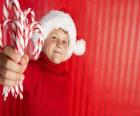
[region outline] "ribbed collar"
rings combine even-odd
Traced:
[[[39,60],[38,60],[42,68],[46,70],[46,69],[52,72],[53,73],[55,73],[61,75],[65,75],[67,73],[66,68],[66,63],[56,64],[52,63],[42,51],[39,58]]]

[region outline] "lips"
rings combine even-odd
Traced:
[[[55,53],[62,55],[62,53],[60,51],[56,50],[54,50],[54,54]]]

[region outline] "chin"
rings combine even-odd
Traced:
[[[54,59],[51,61],[55,64],[59,64],[62,63],[62,60],[58,59]]]

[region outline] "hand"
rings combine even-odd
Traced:
[[[23,74],[28,64],[29,60],[28,54],[27,56],[26,54],[21,57],[14,49],[13,47],[8,46],[6,47],[5,47],[3,52],[0,53],[0,84],[8,86],[13,86],[19,82],[17,81],[23,80],[24,78]]]

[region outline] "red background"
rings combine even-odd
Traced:
[[[22,9],[31,7],[35,11],[38,21],[49,9],[64,9],[69,12],[72,16],[76,24],[78,32],[79,37],[83,37],[87,42],[87,48],[86,52],[84,56],[80,57],[73,56],[68,62],[67,68],[70,70],[73,80],[73,84],[72,109],[73,109],[72,116],[140,116],[140,0],[35,0],[20,0],[21,5]],[[2,14],[2,5],[4,0],[0,0],[0,14]],[[0,19],[2,19],[2,15],[0,15]]]

